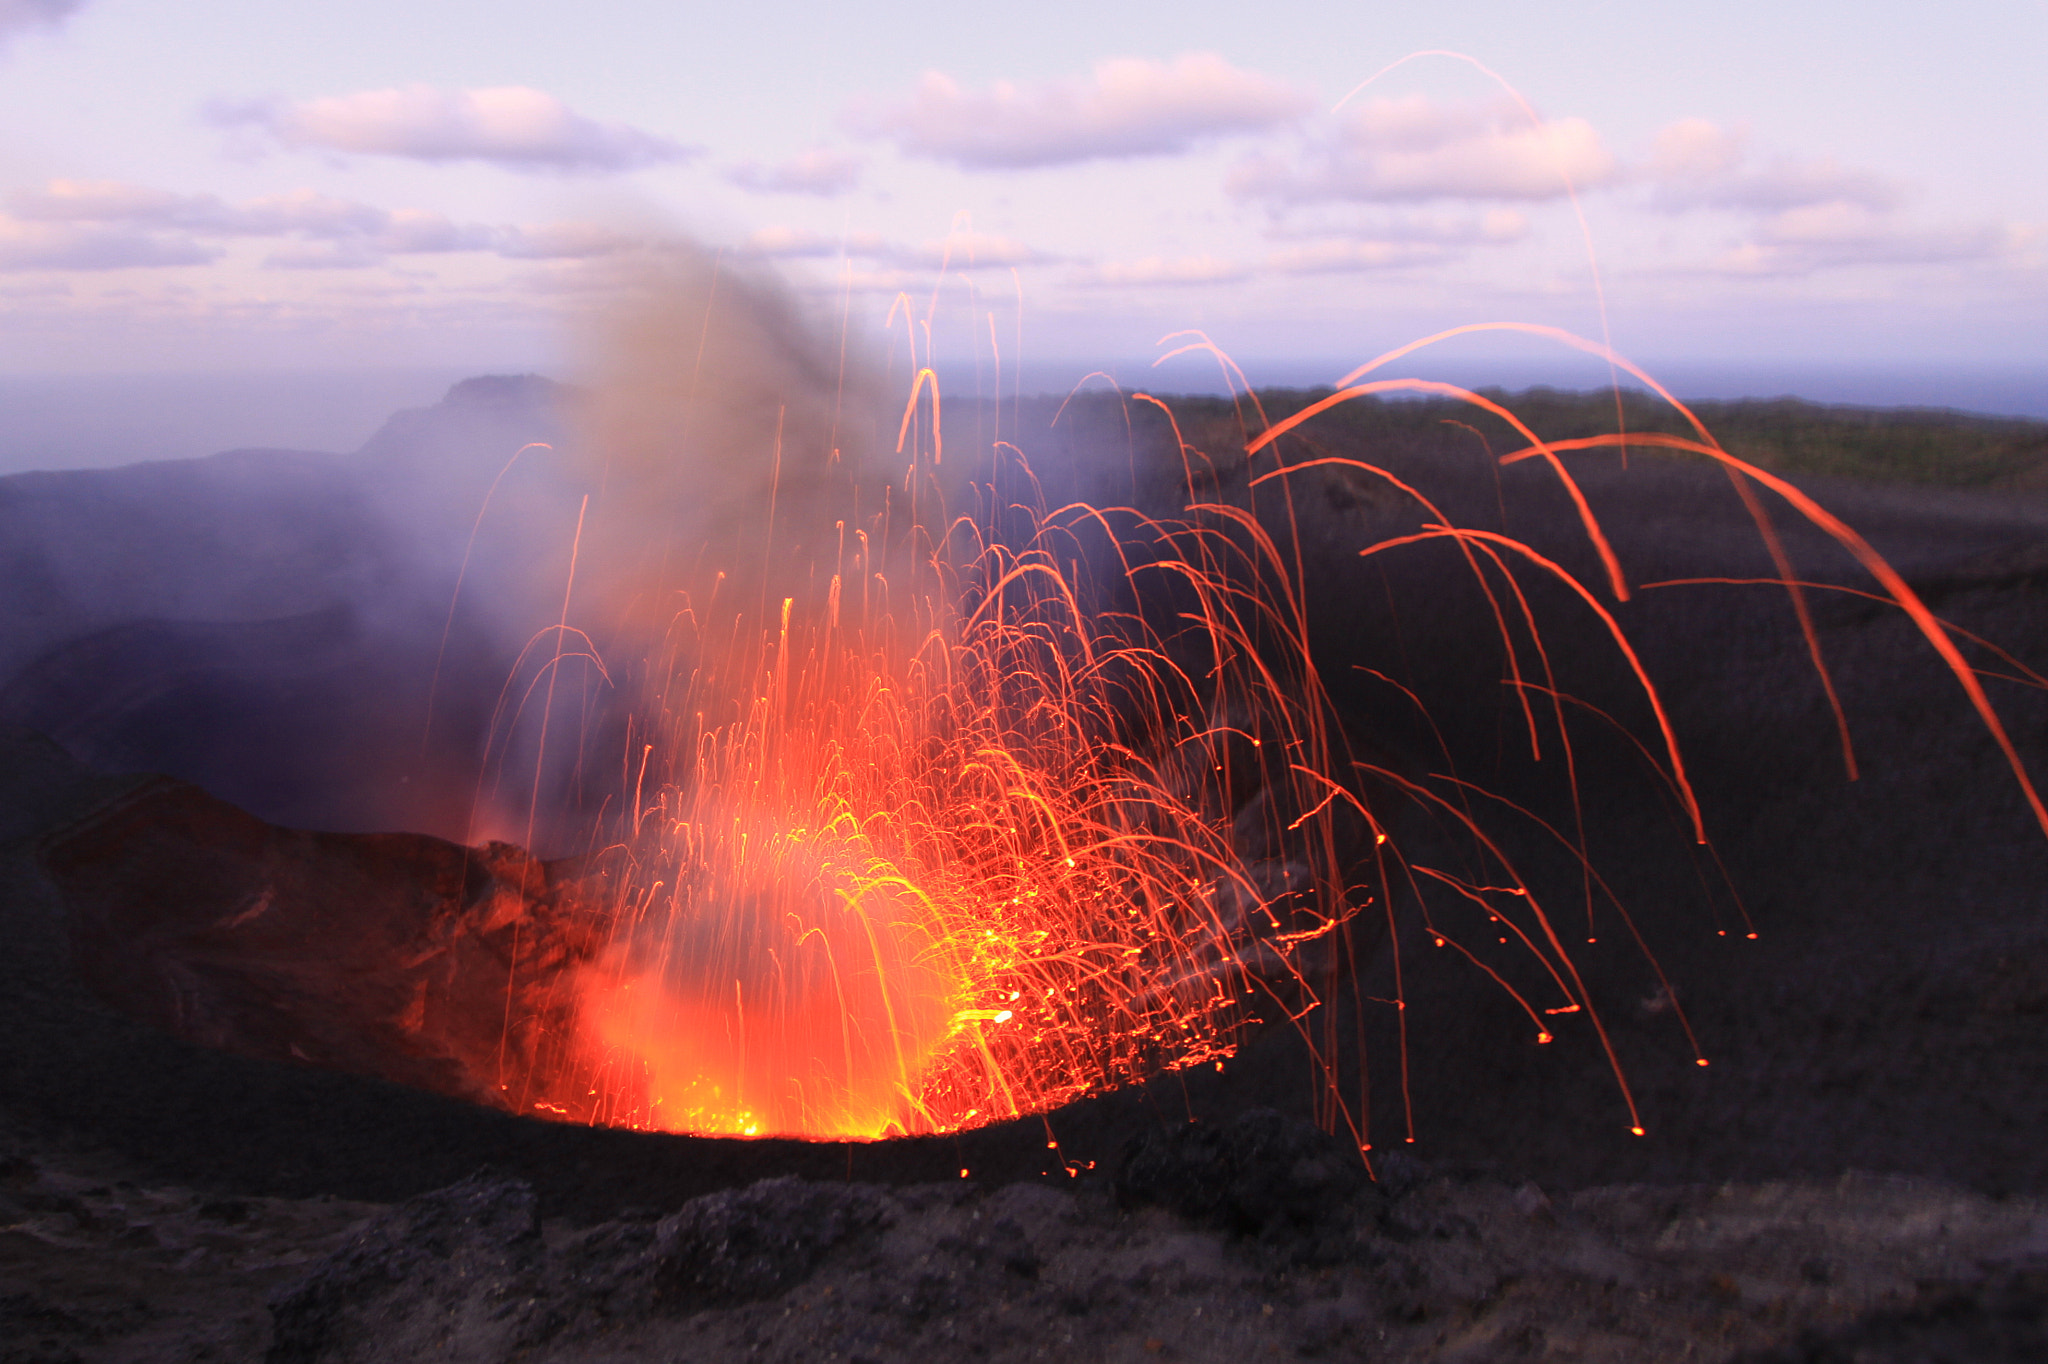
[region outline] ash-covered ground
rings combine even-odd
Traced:
[[[1782,591],[1732,585],[1642,590],[1616,611],[1664,693],[1714,844],[1703,858],[1627,741],[1589,720],[1573,752],[1590,860],[1656,956],[1661,981],[1603,898],[1578,958],[1648,1130],[1637,1139],[1598,1039],[1569,1019],[1540,1047],[1517,1006],[1479,972],[1442,959],[1412,914],[1371,960],[1336,1032],[1347,1097],[1369,1121],[1378,1182],[1307,1123],[1321,1079],[1292,1033],[1269,1029],[1220,1072],[1188,1072],[1024,1123],[948,1138],[857,1146],[722,1142],[551,1125],[380,1081],[195,1046],[112,1006],[81,977],[76,911],[51,868],[52,843],[140,790],[134,771],[168,772],[279,826],[463,837],[493,697],[513,663],[489,601],[447,618],[461,538],[509,448],[554,433],[543,385],[470,386],[351,456],[267,455],[0,481],[6,576],[0,779],[0,1139],[0,1359],[1180,1358],[2018,1360],[2048,1355],[2048,844],[1953,680],[1895,610],[1816,593],[1814,616],[1863,770],[1847,782],[1835,725]],[[1416,519],[1372,488],[1332,477],[1299,499],[1320,664],[1352,726],[1404,772],[1444,771],[1561,820],[1558,755],[1527,763],[1476,602],[1438,555],[1354,557]],[[2035,494],[1807,482],[1954,622],[2041,668],[2048,631],[2048,505]],[[1641,455],[1572,457],[1633,581],[1773,573],[1739,502],[1714,470]],[[1330,436],[1432,491],[1453,521],[1516,534],[1584,575],[1597,573],[1570,510],[1539,468],[1495,470],[1471,437],[1398,410]],[[1638,724],[1626,676],[1595,628],[1537,589],[1559,688]],[[485,577],[558,582],[559,474],[537,468],[524,544],[478,542]],[[1567,923],[1584,871],[1539,831],[1503,817],[1500,835]],[[2048,705],[2038,687],[1986,680],[2027,762],[2048,757]],[[1841,552],[1780,516],[1800,576],[1867,587]],[[1091,458],[1120,412],[1044,436],[1045,466]],[[1414,813],[1396,827],[1418,861],[1456,841]],[[445,627],[452,640],[426,745],[424,687]],[[447,480],[429,498],[403,476],[431,448]],[[1672,1006],[1681,1004],[1712,1065],[1696,1067]],[[1432,728],[1373,672],[1429,698]],[[1986,675],[2015,669],[1973,649]]]
[[[6,1164],[0,1310],[7,1360],[934,1360],[1355,1358],[1397,1360],[2028,1361],[2048,1346],[2048,1207],[2035,1198],[1999,1199],[1936,1184],[1855,1174],[1832,1181],[1592,1188],[1564,1194],[1396,1159],[1370,1184],[1346,1151],[1301,1122],[1261,1111],[1224,1125],[1156,1134],[1135,1146],[1121,1181],[877,1185],[780,1177],[587,1225],[544,1215],[531,1185],[486,1171],[399,1205],[211,1193],[124,1178],[121,1164],[44,1149]]]

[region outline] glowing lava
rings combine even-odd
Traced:
[[[1295,770],[1329,768],[1326,712],[1286,600],[1262,593],[1254,559],[1273,550],[1248,519],[1162,527],[1079,509],[1038,523],[1019,548],[985,542],[967,518],[948,528],[966,550],[913,563],[892,611],[876,608],[890,588],[858,538],[819,600],[751,611],[708,606],[679,615],[659,677],[672,679],[640,745],[639,813],[613,853],[610,950],[579,978],[590,1121],[707,1133],[859,1137],[952,1130],[1034,1112],[1165,1070],[1222,1059],[1257,1002],[1308,990],[1290,950],[1336,931],[1368,897],[1345,893],[1339,826],[1360,827],[1358,811]],[[1137,611],[1097,613],[1083,606],[1070,566],[1089,550],[1117,552],[1128,580],[1154,574],[1179,610],[1165,631]]]

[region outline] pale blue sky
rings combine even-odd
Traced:
[[[1351,363],[1442,326],[1507,318],[1599,332],[1586,255],[1559,172],[1574,175],[1605,280],[1615,344],[1651,364],[2048,367],[2048,3],[2014,0],[1951,9],[1843,3],[1322,4],[680,5],[628,0],[360,0],[343,7],[266,0],[0,0],[0,372],[562,364],[577,319],[619,281],[624,260],[676,231],[765,264],[875,325],[898,289],[929,297],[933,251],[957,222],[971,222],[979,268],[943,294],[941,336],[982,336],[990,307],[1007,342],[1022,288],[1025,357],[1056,367],[1143,355],[1165,330],[1203,326],[1250,368]],[[1388,62],[1427,47],[1465,51],[1516,84],[1544,122],[1533,127],[1479,71],[1443,58],[1408,63],[1332,116],[1337,98]]]

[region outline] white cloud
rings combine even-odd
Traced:
[[[499,254],[511,259],[530,260],[587,260],[644,248],[651,244],[646,237],[620,232],[597,223],[562,221],[553,223],[503,229],[496,236],[494,245]]]
[[[45,221],[133,221],[168,222],[193,205],[219,203],[209,196],[181,196],[165,191],[113,181],[84,181],[57,179],[38,189],[13,191],[4,196],[8,211],[17,218]]]
[[[1788,209],[1761,223],[1753,236],[1715,259],[1710,269],[1718,273],[1754,276],[1805,275],[1821,270],[1859,266],[1908,266],[1987,262],[2001,258],[2019,244],[2014,234],[1983,226],[1942,229],[1919,228],[1899,224],[1887,214],[1858,204],[1836,201]]]
[[[1387,269],[1442,262],[1448,254],[1444,248],[1433,243],[1342,239],[1325,239],[1280,249],[1267,256],[1265,267],[1280,274],[1302,274],[1352,272]]]
[[[1313,206],[1282,219],[1276,219],[1267,232],[1274,240],[1311,241],[1338,238],[1372,242],[1425,243],[1448,246],[1509,244],[1527,239],[1531,231],[1529,216],[1517,209],[1498,206],[1479,212],[1437,213],[1404,208],[1393,212],[1375,207],[1362,213],[1349,206],[1321,210]]]
[[[938,266],[943,262],[953,269],[996,268],[1049,262],[1058,258],[1015,239],[999,235],[974,232],[959,232],[942,240],[928,241],[917,249],[917,258],[927,265]]]
[[[752,232],[740,248],[748,254],[773,259],[848,257],[899,266],[937,269],[943,266],[954,271],[1046,263],[1061,259],[1015,239],[994,234],[962,232],[914,246],[890,241],[870,232],[835,237],[787,226],[771,225]]]
[[[398,209],[390,212],[375,237],[379,249],[395,254],[442,253],[496,248],[500,234],[482,225],[459,223],[438,213],[414,209]]]
[[[573,226],[521,229],[458,222],[438,213],[410,208],[387,210],[302,189],[230,204],[212,195],[187,195],[123,182],[56,179],[37,189],[13,191],[1,199],[14,221],[95,229],[122,228],[132,237],[142,231],[176,231],[190,238],[293,237],[298,243],[270,253],[263,263],[276,268],[357,268],[381,264],[387,255],[491,251],[510,256],[577,254],[563,249],[577,235],[587,247],[592,230]]]
[[[1666,211],[1718,208],[1772,212],[1819,204],[1838,203],[1883,210],[1897,206],[1905,197],[1900,186],[1875,173],[1843,168],[1831,158],[1803,160],[1779,157],[1759,166],[1750,165],[1747,131],[1724,129],[1707,120],[1692,117],[1667,126],[1658,133],[1643,173],[1656,185],[1651,204]]]
[[[1299,119],[1314,106],[1307,93],[1260,74],[1235,68],[1215,54],[1194,52],[1165,63],[1142,59],[1114,59],[1097,64],[1090,78],[1024,85],[1003,81],[984,91],[968,91],[942,72],[927,72],[909,100],[884,106],[863,101],[848,109],[844,124],[859,134],[893,140],[905,154],[950,162],[967,169],[1022,169],[1103,159],[1179,154],[1204,141],[1234,134],[1264,132]]]
[[[35,27],[57,27],[82,6],[84,0],[0,0],[0,45],[4,43],[15,34]]]
[[[766,193],[791,193],[831,197],[852,190],[859,181],[862,165],[859,157],[825,148],[813,148],[785,161],[771,164],[750,160],[727,167],[725,174],[729,181],[751,191]]]
[[[867,232],[838,237],[782,225],[769,225],[756,230],[739,247],[745,253],[771,259],[834,257],[843,254],[864,257],[880,257],[896,249],[879,236]]]
[[[1688,179],[1713,180],[1731,175],[1742,159],[1745,136],[1742,132],[1726,130],[1705,119],[1687,118],[1660,129],[1653,142],[1647,171],[1661,182]]]
[[[421,297],[429,292],[425,286],[413,280],[387,281],[350,281],[323,286],[322,292],[330,295],[367,300],[408,299]]]
[[[1364,104],[1314,134],[1298,158],[1264,154],[1249,158],[1231,170],[1226,187],[1235,196],[1286,205],[1330,201],[1385,202],[1443,199],[1542,200],[1563,197],[1571,186],[1584,189],[1606,183],[1616,177],[1617,165],[1594,127],[1576,117],[1534,123],[1512,102],[1443,104],[1421,95]]]
[[[575,112],[553,95],[527,87],[513,86],[454,91],[416,84],[294,103],[275,100],[213,106],[210,112],[216,123],[256,128],[289,148],[399,157],[434,162],[477,160],[520,171],[624,171],[698,156],[698,150],[620,123],[600,123]]]
[[[517,279],[517,292],[523,296],[539,299],[563,298],[584,299],[606,295],[619,295],[634,287],[644,287],[644,277],[634,272],[606,268],[612,263],[600,258],[589,260],[566,260],[536,268]],[[468,285],[474,291],[496,294],[497,285]]]
[[[928,274],[887,267],[851,270],[840,276],[836,276],[830,281],[829,292],[892,295],[905,292],[922,293],[930,288],[931,280]]]
[[[1122,287],[1188,286],[1228,283],[1248,278],[1251,270],[1241,264],[1206,254],[1174,258],[1151,256],[1131,261],[1104,263],[1076,278],[1074,283]]]
[[[57,179],[38,189],[13,191],[4,197],[5,206],[16,218],[46,222],[144,225],[221,236],[267,236],[297,234],[323,238],[375,236],[390,231],[395,223],[422,216],[412,209],[395,213],[302,189],[230,204],[212,195],[189,195],[116,181],[85,181]]]
[[[1498,243],[1519,241],[1527,237],[1530,231],[1529,219],[1522,213],[1512,209],[1496,208],[1486,212],[1477,225],[1476,240]]]
[[[220,251],[184,237],[125,229],[30,221],[0,213],[0,271],[55,270],[99,270],[208,264],[219,257]]]
[[[1882,175],[1841,165],[1832,158],[1755,157],[1746,128],[1726,129],[1705,119],[1688,118],[1661,129],[1635,175],[1651,185],[1650,207],[1673,213],[1718,209],[1748,216],[1743,237],[1703,266],[1708,274],[1783,278],[1852,267],[1906,267],[1963,264],[2018,263],[2025,243],[2013,229],[1982,224],[1940,227],[1913,224],[1897,212],[1908,197],[1902,185]]]
[[[262,260],[265,268],[300,270],[329,269],[359,269],[372,267],[383,263],[384,255],[366,243],[355,241],[321,241],[290,244],[270,253]]]
[[[1875,173],[1843,167],[1832,158],[1802,159],[1780,156],[1761,161],[1752,155],[1746,128],[1727,129],[1702,118],[1686,118],[1661,129],[1634,176],[1651,184],[1650,206],[1669,213],[1718,210],[1748,215],[1743,237],[1702,266],[1706,273],[1756,277],[1785,277],[1859,266],[1911,266],[1988,262],[2014,256],[2020,243],[2011,232],[1986,225],[1932,228],[1904,221],[1896,211],[1907,197],[1899,184]]]
[[[648,247],[650,240],[592,223],[562,222],[523,226],[495,226],[457,221],[437,212],[411,208],[387,210],[302,189],[231,204],[211,195],[188,195],[115,181],[54,180],[39,188],[15,191],[0,198],[9,213],[0,222],[13,224],[11,254],[0,254],[0,260],[102,260],[119,264],[187,264],[217,258],[222,252],[195,239],[292,238],[262,259],[265,267],[285,269],[357,269],[384,264],[389,256],[484,251],[519,260],[582,260]],[[33,268],[102,268],[52,265]]]
[[[380,232],[389,224],[391,214],[369,206],[303,189],[280,194],[264,196],[221,210],[211,223],[200,216],[191,222],[197,228],[211,227],[235,235],[276,235],[296,232],[318,237],[355,236]]]

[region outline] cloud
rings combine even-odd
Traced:
[[[55,270],[99,270],[208,264],[219,257],[220,251],[187,238],[140,231],[22,220],[0,213],[0,271]]]
[[[598,122],[574,112],[553,95],[527,87],[513,86],[454,91],[418,84],[292,103],[274,100],[212,106],[209,116],[224,126],[254,128],[289,148],[399,157],[432,162],[480,161],[519,171],[589,172],[624,171],[696,157],[701,151],[623,124]]]
[[[442,253],[496,248],[501,234],[482,225],[459,223],[438,213],[414,209],[399,209],[389,212],[375,236],[379,249],[395,254]]]
[[[770,164],[749,160],[727,167],[725,177],[732,183],[754,192],[804,194],[829,197],[851,191],[859,181],[862,164],[857,156],[824,148],[813,148],[782,162]]]
[[[398,216],[380,209],[303,189],[230,204],[212,195],[189,195],[116,181],[86,181],[57,179],[38,189],[13,191],[5,196],[6,207],[14,216],[26,220],[73,223],[126,223],[228,236],[266,236],[299,233],[319,237],[361,236],[385,232]]]
[[[855,133],[894,141],[904,153],[975,169],[1023,169],[1104,159],[1181,154],[1199,143],[1234,134],[1265,132],[1303,117],[1314,105],[1307,93],[1257,73],[1237,69],[1215,54],[1194,52],[1165,64],[1139,58],[1099,62],[1090,78],[1021,85],[1004,81],[985,91],[967,91],[941,72],[926,72],[910,100],[881,107],[865,101],[849,108],[842,122]]]
[[[190,223],[196,228],[210,227],[232,235],[276,235],[296,232],[318,237],[345,237],[379,233],[387,227],[392,215],[375,208],[304,189],[252,199],[231,207],[224,206],[210,223],[204,216],[195,216]]]
[[[1727,129],[1702,118],[1686,118],[1661,129],[1636,174],[1652,186],[1650,206],[1668,213],[1721,210],[1753,215],[1745,237],[1704,266],[1706,273],[1755,277],[1785,277],[1858,266],[1912,266],[1987,262],[2010,256],[2020,244],[2012,232],[1984,225],[1929,228],[1901,221],[1896,211],[1907,197],[1901,185],[1878,174],[1843,167],[1831,158],[1801,159],[1779,156],[1759,163],[1751,154],[1747,129]]]
[[[897,250],[881,237],[870,233],[858,233],[840,237],[782,225],[770,225],[756,230],[741,244],[740,250],[750,255],[771,259],[790,259],[835,257],[843,254],[862,257],[882,257]]]
[[[1761,223],[1752,238],[1723,253],[1709,267],[1713,273],[1752,276],[1806,275],[1820,270],[1864,266],[1908,266],[1986,262],[2000,258],[2020,244],[2015,234],[1986,226],[1939,229],[1917,228],[1898,224],[1887,214],[1858,204],[1835,201],[1788,209]]]
[[[1442,262],[1450,253],[1442,246],[1429,242],[1326,239],[1284,248],[1270,254],[1264,264],[1268,270],[1285,274],[1308,274],[1368,271]]]
[[[98,221],[169,221],[194,205],[220,203],[209,196],[181,196],[165,191],[113,181],[82,181],[54,179],[41,189],[12,191],[4,197],[8,211],[17,218],[61,222]]]
[[[1357,209],[1346,208],[1331,212],[1310,211],[1299,217],[1275,223],[1268,236],[1285,244],[1268,253],[1261,267],[1268,272],[1292,275],[1375,271],[1445,263],[1466,254],[1467,247],[1510,245],[1530,235],[1529,217],[1517,209],[1496,206],[1480,212],[1435,212],[1404,208],[1396,210],[1372,209],[1361,215]]]
[[[830,237],[804,229],[773,225],[753,231],[740,248],[747,254],[770,259],[833,258],[843,256],[897,266],[958,271],[1055,262],[1061,258],[1019,241],[995,234],[956,232],[947,237],[914,245],[895,243],[869,232]]]
[[[416,281],[353,282],[338,283],[324,286],[321,292],[340,297],[373,300],[420,297],[428,293],[426,287]]]
[[[1015,239],[999,235],[974,232],[957,232],[942,240],[928,241],[916,249],[916,259],[932,266],[944,264],[953,269],[996,268],[1052,262],[1060,258]]]
[[[1667,126],[1658,133],[1642,173],[1655,184],[1652,206],[1668,211],[1715,208],[1772,212],[1835,202],[1879,210],[1896,207],[1905,197],[1900,185],[1874,173],[1843,168],[1831,158],[1804,160],[1779,157],[1759,167],[1749,167],[1746,131],[1724,129],[1707,120],[1692,117]]]
[[[1567,118],[1534,123],[1512,102],[1443,104],[1421,95],[1395,100],[1377,100],[1351,111],[1314,133],[1297,159],[1264,153],[1247,159],[1232,169],[1225,186],[1233,195],[1283,206],[1327,201],[1388,202],[1456,199],[1533,201],[1563,197],[1571,185],[1583,190],[1615,179],[1619,168],[1595,129],[1582,118]]]
[[[854,269],[832,279],[828,290],[833,293],[873,294],[890,295],[907,292],[921,292],[930,288],[931,282],[929,275],[901,269],[885,268]]]
[[[645,248],[652,244],[646,237],[617,231],[596,223],[564,221],[552,223],[503,229],[496,234],[493,245],[499,255],[518,260],[590,260]]]
[[[1127,262],[1104,263],[1076,278],[1074,284],[1126,287],[1190,286],[1228,283],[1248,278],[1251,271],[1241,264],[1205,254],[1196,256],[1173,258],[1150,256]]]
[[[328,241],[291,244],[269,254],[262,260],[265,268],[299,270],[368,268],[384,263],[384,254],[363,242],[339,242]]]
[[[1396,243],[1427,243],[1449,246],[1509,244],[1527,239],[1532,229],[1528,215],[1517,209],[1498,206],[1479,212],[1437,213],[1404,209],[1391,212],[1375,208],[1362,215],[1347,206],[1328,213],[1311,209],[1274,222],[1266,235],[1276,240],[1311,241],[1335,238]]]
[[[264,263],[278,268],[357,268],[381,263],[386,255],[492,250],[524,242],[521,231],[454,222],[441,214],[415,209],[386,210],[301,189],[230,204],[213,195],[188,195],[115,181],[58,180],[35,189],[13,191],[0,200],[17,222],[107,229],[175,231],[194,237],[295,237],[301,244],[273,252]]]
[[[16,34],[37,27],[53,28],[60,25],[81,7],[85,0],[0,0],[0,46]]]

